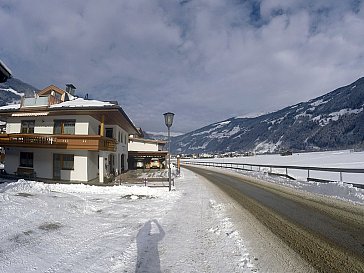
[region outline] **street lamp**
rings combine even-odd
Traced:
[[[170,143],[170,127],[172,126],[174,115],[174,113],[168,112],[163,114],[165,119],[165,123],[168,129],[168,153],[169,157],[168,162],[168,171],[169,187],[169,191],[171,191],[171,160]]]

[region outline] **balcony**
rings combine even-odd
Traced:
[[[31,134],[0,134],[0,147],[12,147],[35,148],[56,149],[77,150],[100,151],[116,151],[116,140],[109,138],[104,137],[97,135],[53,135]]]
[[[53,95],[50,95],[46,96],[39,96],[27,98],[22,98],[21,104],[21,108],[32,107],[48,107],[48,106],[62,102],[61,99]]]

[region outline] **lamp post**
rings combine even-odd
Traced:
[[[170,127],[171,127],[173,123],[174,113],[168,112],[163,114],[165,119],[165,123],[168,129],[168,153],[169,157],[168,162],[168,171],[169,187],[169,191],[171,191],[171,160],[170,143]]]

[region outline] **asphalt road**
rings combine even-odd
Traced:
[[[215,171],[211,169],[189,166],[184,167],[202,176],[216,185],[247,209],[260,221],[320,272],[364,272],[364,207],[341,201],[301,192],[285,187],[237,174]]]

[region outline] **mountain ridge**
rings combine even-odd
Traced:
[[[1,83],[0,84],[0,106],[2,106],[6,105],[10,103],[14,103],[20,100],[21,95],[24,94],[25,97],[29,97],[34,96],[34,92],[37,92],[39,89],[16,78],[11,78],[6,81],[7,82]]]
[[[235,152],[278,152],[283,150],[304,151],[312,151],[332,149],[364,148],[364,76],[352,83],[336,89],[323,95],[305,102],[301,102],[281,109],[277,111],[252,118],[243,118],[235,117],[208,125],[178,137],[172,138],[172,152],[177,153],[212,153]]]

